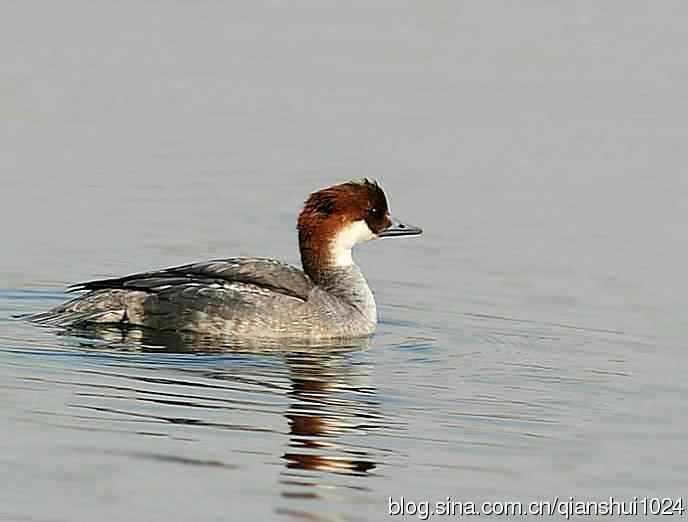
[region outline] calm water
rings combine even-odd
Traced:
[[[418,500],[540,500],[555,495],[587,498],[684,495],[688,470],[686,398],[688,151],[688,9],[683,2],[551,2],[519,7],[509,2],[370,2],[168,3],[157,4],[15,3],[3,5],[0,26],[0,360],[0,519],[10,521],[385,520],[389,496]],[[113,331],[92,339],[34,327],[10,318],[60,303],[68,283],[215,257],[259,254],[298,263],[294,223],[303,197],[316,188],[364,174],[382,181],[395,214],[427,230],[422,238],[373,242],[355,252],[378,298],[381,321],[378,334],[365,343],[317,348],[124,337]]]

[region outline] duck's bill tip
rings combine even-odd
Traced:
[[[404,223],[392,217],[392,224],[386,229],[379,233],[378,232],[378,237],[390,237],[411,236],[423,234],[423,230],[419,227],[406,223]]]

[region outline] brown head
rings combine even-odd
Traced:
[[[384,192],[377,182],[364,179],[360,181],[351,181],[323,189],[311,194],[306,201],[298,219],[299,244],[304,271],[317,283],[320,279],[321,273],[328,268],[348,266],[352,264],[351,250],[356,244],[380,237],[416,235],[422,232],[419,228],[404,224],[394,219],[389,213],[387,200]]]

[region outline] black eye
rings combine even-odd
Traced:
[[[316,211],[323,214],[328,215],[332,214],[333,208],[333,202],[330,200],[323,200],[316,205]]]
[[[378,217],[381,216],[382,212],[381,209],[377,208],[372,208],[369,210],[369,214],[374,217]]]

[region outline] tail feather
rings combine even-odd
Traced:
[[[67,327],[81,326],[94,323],[101,324],[106,324],[121,323],[126,321],[126,309],[114,309],[116,310],[82,311],[54,310],[30,316],[26,319],[32,322],[46,326]]]

